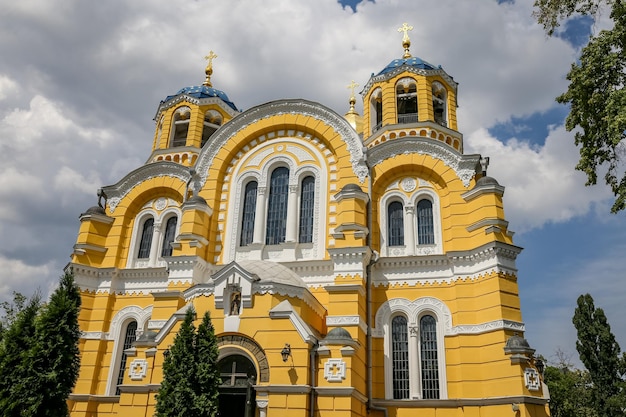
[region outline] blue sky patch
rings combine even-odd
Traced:
[[[525,117],[512,117],[509,121],[498,123],[487,130],[491,135],[504,142],[512,138],[516,138],[520,140],[528,141],[533,144],[543,145],[549,132],[550,126],[563,124],[568,112],[567,106],[561,105],[557,105],[545,112],[537,112]]]
[[[587,44],[590,36],[592,32],[593,20],[590,16],[577,16],[568,20],[563,24],[561,29],[555,35],[571,44],[574,48],[579,48]]]

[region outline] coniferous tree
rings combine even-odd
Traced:
[[[24,374],[24,393],[28,397],[21,415],[36,417],[65,417],[69,414],[67,404],[67,399],[75,384],[80,369],[80,359],[78,346],[80,335],[78,320],[81,302],[80,293],[71,272],[66,272],[60,279],[59,287],[54,291],[47,304],[43,306],[35,322],[35,328],[36,334],[33,343],[28,350],[28,368]]]
[[[625,386],[622,377],[624,373],[624,358],[620,356],[620,348],[613,335],[606,317],[601,308],[595,308],[593,300],[588,293],[578,298],[573,321],[577,331],[578,339],[576,345],[581,361],[588,371],[592,383],[590,388],[593,407],[600,417],[613,417],[625,415],[624,390]]]
[[[158,393],[156,397],[156,417],[193,417],[198,416],[196,402],[197,372],[195,346],[195,328],[193,324],[196,312],[190,307],[186,312],[185,317],[169,351],[165,358],[163,366],[163,379]]]
[[[218,402],[220,379],[220,373],[217,365],[219,353],[214,328],[210,319],[210,314],[206,312],[201,323],[198,328],[197,339],[196,337],[198,383],[197,400],[196,402],[200,416],[215,417],[218,412]]]
[[[30,366],[29,355],[29,348],[35,343],[35,321],[40,308],[40,297],[36,295],[29,300],[28,304],[16,307],[20,309],[11,318],[7,319],[5,331],[0,346],[0,416],[6,417],[21,416],[28,399],[25,390],[25,382],[24,377],[29,374],[28,370]]]

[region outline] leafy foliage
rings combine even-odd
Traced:
[[[186,312],[185,317],[164,362],[163,369],[163,380],[157,396],[156,411],[156,417],[184,417],[216,416],[218,409],[219,372],[217,368],[218,351],[216,338],[209,314],[206,312],[196,334],[194,324],[195,312],[191,307]]]
[[[573,321],[577,331],[578,339],[576,343],[576,347],[582,362],[588,371],[590,380],[589,388],[591,396],[591,405],[599,417],[612,417],[625,415],[626,404],[624,396],[625,385],[622,377],[624,373],[624,357],[620,355],[620,348],[613,335],[606,317],[601,308],[595,308],[593,300],[588,293],[578,298]]]
[[[551,36],[561,21],[575,14],[596,15],[603,6],[610,7],[614,27],[610,30],[604,30],[592,38],[582,50],[579,62],[573,63],[567,78],[570,82],[568,90],[556,99],[561,103],[570,104],[570,112],[566,121],[566,129],[570,131],[575,130],[575,144],[579,146],[580,158],[576,168],[587,175],[586,185],[593,185],[597,183],[598,174],[604,173],[604,180],[611,188],[616,198],[610,211],[614,213],[626,209],[626,174],[623,160],[626,149],[626,92],[624,88],[626,81],[626,5],[620,0],[536,0],[534,14]]]
[[[4,333],[10,326],[15,320],[19,312],[21,312],[25,307],[27,301],[27,297],[20,293],[13,291],[13,302],[4,301],[0,303],[0,308],[4,310],[4,315],[0,319],[0,342]]]
[[[550,401],[549,406],[552,417],[598,417],[598,413],[591,407],[591,395],[588,388],[591,386],[591,379],[588,371],[575,369],[570,365],[560,364],[556,366],[547,366],[544,373],[544,382],[548,385],[550,394]]]

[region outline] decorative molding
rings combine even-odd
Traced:
[[[329,126],[341,136],[350,154],[350,160],[354,173],[362,184],[369,173],[365,162],[362,141],[347,120],[326,107],[314,102],[299,99],[297,100],[280,100],[264,104],[253,108],[235,117],[216,132],[202,150],[196,165],[196,170],[201,176],[201,185],[205,184],[209,169],[213,164],[214,159],[225,143],[245,129],[265,119],[286,114],[295,114],[307,116],[314,118]]]
[[[284,300],[268,312],[271,319],[289,318],[298,333],[305,342],[312,345],[320,338],[312,331],[310,327],[293,308],[291,304],[288,300]]]
[[[324,378],[329,382],[342,382],[346,377],[346,362],[341,359],[328,359],[324,365]]]
[[[482,195],[487,194],[495,194],[501,197],[504,195],[505,187],[500,185],[496,183],[497,184],[491,184],[477,185],[470,190],[462,194],[461,196],[464,200],[468,202]]]
[[[468,226],[466,229],[468,232],[472,232],[481,228],[489,226],[497,226],[507,229],[509,222],[505,220],[496,218],[486,218],[488,219],[483,219]]]
[[[131,319],[137,321],[137,332],[144,332],[144,328],[152,314],[153,305],[149,305],[144,308],[136,305],[130,305],[132,306],[127,306],[119,310],[112,319],[110,325],[107,340],[116,340],[116,338],[121,337],[122,326],[127,321]]]
[[[387,407],[418,408],[450,408],[473,407],[481,407],[503,405],[510,405],[515,403],[522,404],[546,405],[550,399],[530,396],[506,396],[504,397],[470,398],[440,399],[432,400],[421,399],[417,400],[396,400],[390,399],[386,400],[380,399],[374,399],[371,403],[378,406]]]
[[[141,380],[146,377],[147,373],[147,361],[144,359],[135,359],[130,363],[129,370],[129,376],[131,380]]]
[[[404,137],[388,141],[380,144],[375,147],[368,149],[368,162],[372,168],[386,160],[404,154],[413,154],[428,155],[443,162],[448,167],[454,171],[465,187],[469,187],[471,179],[475,176],[477,166],[479,165],[480,155],[468,155],[462,154],[443,143],[426,138],[418,137]]]
[[[529,391],[540,391],[540,378],[538,372],[533,368],[525,368],[524,375],[525,385]]]
[[[188,168],[176,163],[168,161],[159,161],[161,162],[150,163],[134,170],[128,174],[116,184],[104,187],[103,190],[107,196],[107,206],[112,214],[120,202],[133,188],[142,183],[153,178],[162,177],[178,178],[184,185],[188,182],[191,176]]]
[[[217,343],[218,349],[227,346],[239,346],[254,356],[255,360],[259,367],[258,372],[259,379],[258,381],[262,383],[268,383],[270,377],[269,373],[270,369],[266,354],[259,344],[253,339],[241,334],[229,334],[231,335],[218,336]]]
[[[81,332],[80,338],[86,340],[106,340],[107,336],[107,334],[103,332],[92,331],[90,332],[83,332],[85,331]]]
[[[367,333],[367,325],[361,317],[357,315],[350,315],[348,316],[326,316],[326,325],[329,326],[341,327],[352,326],[357,326]]]
[[[365,97],[376,82],[377,83],[391,79],[403,72],[408,72],[416,75],[427,76],[439,75],[445,80],[452,89],[456,92],[458,83],[441,68],[435,69],[428,69],[418,68],[405,64],[404,64],[382,74],[379,74],[371,77],[366,84],[360,94]]]

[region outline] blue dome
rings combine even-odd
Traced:
[[[395,59],[389,64],[381,71],[377,75],[384,74],[393,70],[403,65],[405,65],[420,69],[433,70],[441,67],[437,67],[417,57],[413,57],[409,58]]]
[[[166,97],[165,102],[179,95],[184,94],[197,98],[203,98],[218,97],[230,107],[234,110],[237,111],[235,104],[229,100],[228,96],[222,91],[203,85],[195,86],[185,87],[179,90],[176,94],[172,95]]]

